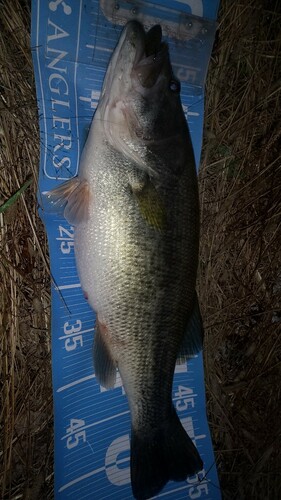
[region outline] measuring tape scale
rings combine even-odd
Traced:
[[[204,103],[203,85],[215,31],[215,20],[218,2],[117,2],[100,2],[95,0],[83,2],[74,0],[46,2],[39,0],[32,3],[32,45],[36,48],[33,53],[39,111],[41,148],[39,189],[38,198],[41,216],[45,224],[48,236],[52,277],[52,358],[55,420],[55,498],[60,499],[112,498],[119,499],[132,498],[130,483],[129,450],[130,413],[119,375],[114,390],[107,391],[96,382],[93,368],[92,351],[95,317],[83,295],[76,269],[74,254],[73,228],[53,211],[40,194],[57,186],[57,180],[65,180],[77,174],[80,156],[98,101],[105,71],[123,26],[137,3],[138,15],[153,24],[158,18],[165,27],[164,32],[179,33],[178,37],[169,38],[170,54],[175,73],[181,79],[183,108],[187,114],[197,165],[199,165],[201,151]],[[211,442],[206,416],[202,353],[176,368],[173,387],[173,401],[184,427],[195,443],[205,464],[205,470],[181,483],[168,483],[157,497],[219,499],[220,495]]]

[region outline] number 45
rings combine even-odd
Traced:
[[[71,449],[75,447],[81,442],[85,442],[86,440],[86,432],[83,428],[85,425],[85,421],[81,419],[76,419],[74,418],[70,420],[70,425],[67,429],[66,431],[69,435],[66,440],[67,448]]]

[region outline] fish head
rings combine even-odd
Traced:
[[[182,126],[186,125],[180,98],[180,83],[174,76],[170,60],[168,45],[162,39],[162,30],[160,25],[155,25],[147,33],[139,22],[131,21],[124,28],[108,67],[103,86],[100,103],[98,108],[99,118],[103,124],[104,136],[112,146],[127,157],[141,164],[143,156],[143,150],[148,144],[152,144],[182,133]]]

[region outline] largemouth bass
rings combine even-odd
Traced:
[[[181,481],[202,469],[203,464],[196,448],[182,426],[172,403],[172,388],[174,369],[178,357],[185,358],[201,349],[203,331],[195,288],[197,271],[199,232],[199,211],[197,177],[192,145],[180,98],[180,84],[173,74],[167,44],[162,41],[161,27],[157,24],[146,33],[140,22],[132,21],[125,26],[107,70],[100,99],[82,155],[78,176],[50,193],[50,198],[59,205],[65,204],[65,217],[75,228],[75,252],[78,270],[85,296],[97,315],[94,343],[94,364],[96,376],[101,385],[109,388],[114,386],[117,368],[120,373],[128,400],[131,416],[131,484],[135,498],[141,500],[156,495],[169,480]]]

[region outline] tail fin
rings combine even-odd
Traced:
[[[192,475],[203,469],[203,463],[197,450],[192,441],[183,428],[174,408],[172,414],[168,422],[152,434],[143,435],[132,430],[131,443],[131,480],[133,495],[138,500],[144,500],[155,496],[164,486],[169,480],[180,481],[184,481],[188,475]]]

